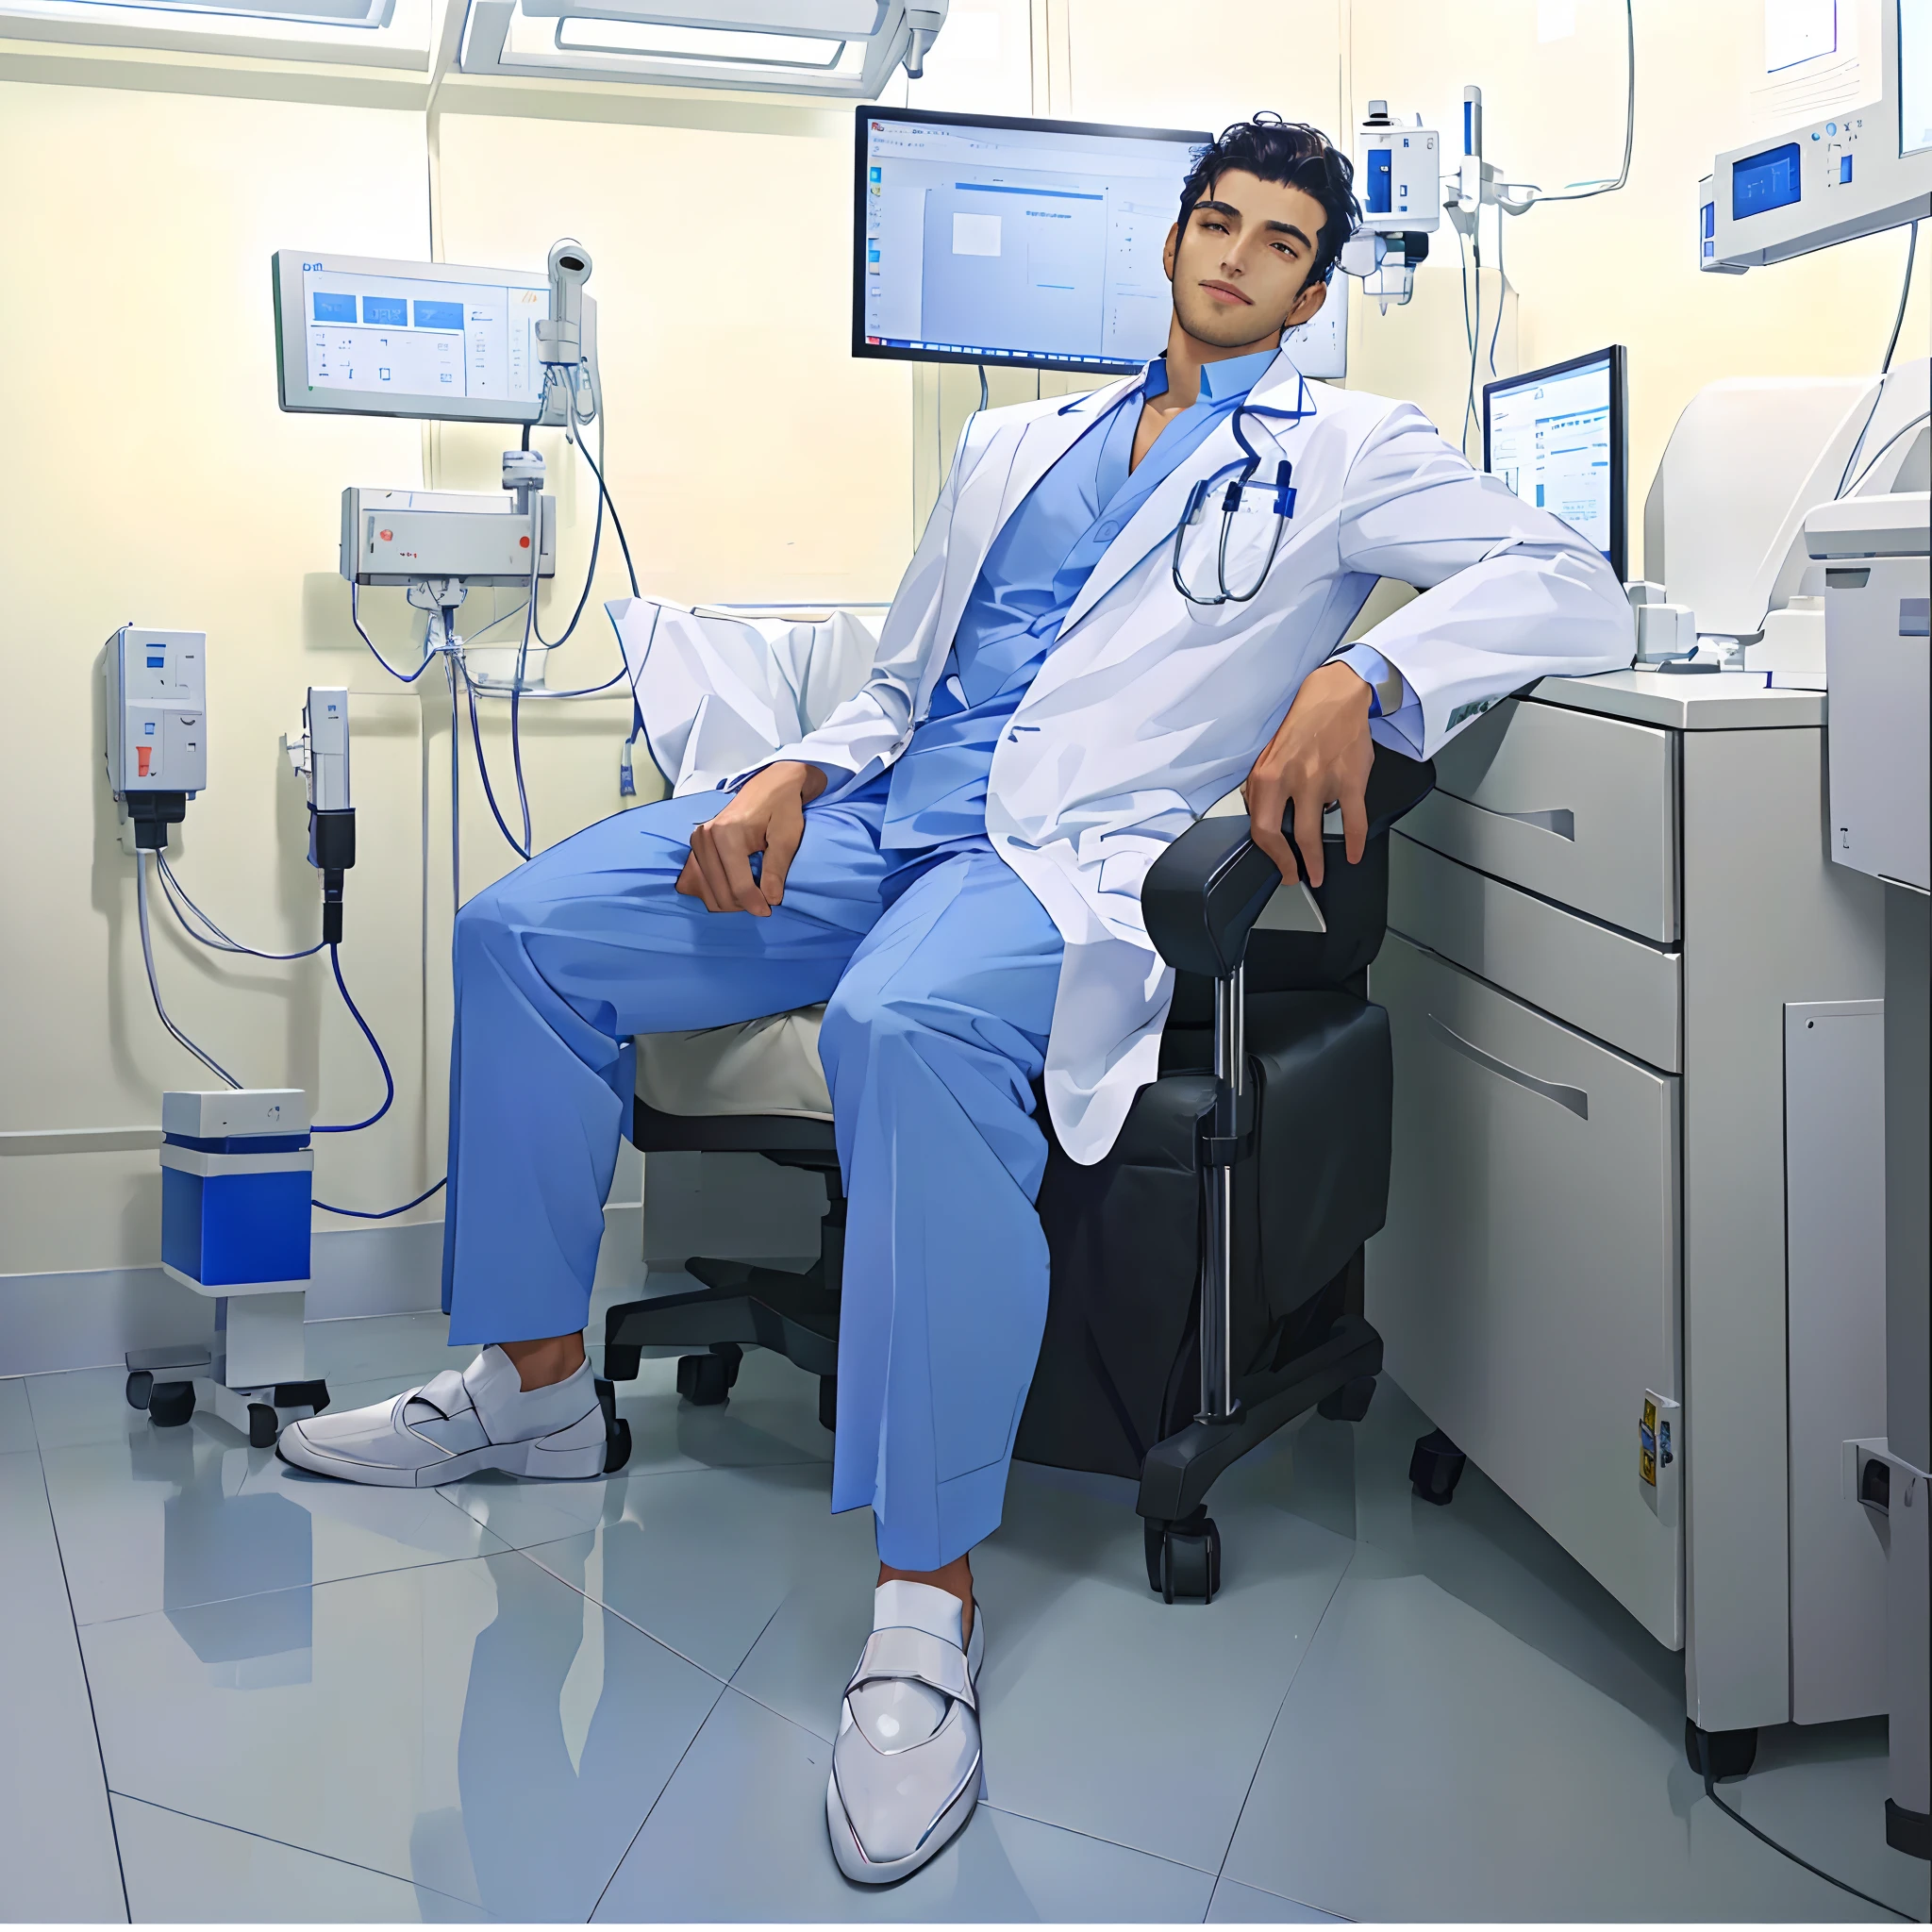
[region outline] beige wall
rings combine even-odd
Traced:
[[[351,632],[335,558],[339,491],[349,481],[495,489],[498,431],[280,414],[275,404],[267,257],[280,245],[532,263],[566,230],[594,251],[611,470],[644,589],[685,598],[818,604],[888,596],[977,384],[971,373],[856,361],[847,354],[850,125],[846,111],[806,103],[525,89],[449,78],[431,116],[345,81],[122,58],[92,87],[87,63],[15,46],[1,60],[0,180],[8,184],[8,274],[0,285],[0,412],[14,459],[4,553],[13,726],[1,783],[0,1135],[153,1124],[161,1088],[206,1083],[150,1011],[133,918],[132,875],[101,775],[95,664],[102,639],[125,620],[208,632],[211,785],[175,841],[180,874],[229,930],[265,947],[303,944],[316,932],[315,880],[304,862],[301,794],[276,744],[311,680],[352,685],[361,858],[350,880],[344,966],[397,1071],[398,1105],[379,1128],[323,1148],[317,1191],[339,1202],[387,1206],[441,1174],[450,891],[447,698],[438,678],[400,691]],[[894,82],[893,102],[1214,127],[1265,104],[1335,128],[1376,94],[1453,132],[1464,79],[1485,86],[1491,150],[1512,175],[1551,186],[1614,167],[1622,130],[1622,6],[1576,0],[1574,35],[1540,43],[1536,0],[1485,0],[1477,14],[1408,0],[960,0],[925,83]],[[1639,141],[1627,191],[1512,221],[1505,240],[1524,367],[1620,339],[1631,348],[1633,544],[1644,489],[1674,419],[1697,387],[1724,374],[1846,372],[1874,367],[1895,303],[1904,237],[1890,234],[1741,279],[1698,275],[1690,242],[1696,178],[1744,125],[1739,52],[1757,30],[1762,0],[1639,1]],[[157,960],[175,1017],[252,1083],[304,1085],[325,1120],[367,1109],[378,1080],[320,964],[238,963],[190,948],[158,912]],[[0,1153],[0,1273],[123,1265],[155,1258],[158,1195],[151,1152]],[[1417,399],[1454,435],[1467,373],[1455,255],[1441,237],[1410,307],[1384,317],[1355,304],[1353,382]],[[541,843],[616,809],[623,698],[529,707],[525,756]],[[598,603],[625,585],[608,536],[590,608],[551,685],[600,682],[618,662]],[[555,434],[539,432],[561,504],[564,591],[580,584],[594,495]],[[464,896],[509,866],[462,747]],[[399,660],[414,649],[399,592],[369,597],[370,625]],[[508,775],[503,706],[485,706],[492,772]],[[1929,330],[1923,276],[1905,341],[1923,354]],[[995,372],[995,401],[1036,392],[1033,375]],[[470,628],[508,603],[478,596]]]

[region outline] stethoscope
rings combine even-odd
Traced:
[[[1234,413],[1230,426],[1245,456],[1238,475],[1228,480],[1221,495],[1221,527],[1216,547],[1216,595],[1197,595],[1189,587],[1181,572],[1181,551],[1185,532],[1198,522],[1208,494],[1227,470],[1238,466],[1231,463],[1191,486],[1185,511],[1175,527],[1171,555],[1171,575],[1175,589],[1188,603],[1203,608],[1250,601],[1259,592],[1276,558],[1284,528],[1294,513],[1296,491],[1291,482],[1292,466],[1285,458],[1277,462],[1273,481],[1256,479],[1262,459],[1242,429],[1242,414],[1274,417],[1293,424],[1316,411],[1304,406],[1307,382],[1298,376],[1296,406],[1292,410],[1241,403]],[[1275,521],[1267,555],[1250,589],[1231,591],[1226,581],[1226,553],[1234,518],[1240,511],[1244,491],[1270,493]]]

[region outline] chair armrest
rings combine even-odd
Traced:
[[[1242,963],[1252,929],[1283,880],[1274,862],[1251,839],[1245,817],[1201,818],[1167,848],[1150,868],[1141,889],[1142,913],[1150,938],[1166,964],[1220,980],[1230,976]],[[1370,841],[1384,837],[1391,825],[1435,787],[1434,764],[1403,757],[1377,743],[1366,793]],[[1325,841],[1324,862],[1330,867],[1344,863],[1341,839]],[[1284,815],[1283,833],[1294,843],[1292,803]]]

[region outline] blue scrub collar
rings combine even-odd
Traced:
[[[1239,399],[1250,391],[1275,358],[1278,349],[1266,349],[1238,358],[1226,358],[1203,365],[1201,375],[1201,398],[1217,403]],[[1151,398],[1166,393],[1169,387],[1164,356],[1156,358],[1148,366],[1141,388],[1143,395]]]

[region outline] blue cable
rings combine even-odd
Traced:
[[[328,1212],[347,1217],[373,1220],[391,1218],[419,1206],[446,1186],[446,1175],[411,1201],[393,1208],[383,1210],[359,1210],[338,1207],[317,1200],[312,1201],[313,1206]]]
[[[388,662],[361,625],[359,619],[359,586],[351,579],[351,617],[353,625],[378,663],[393,677],[405,685],[412,684],[420,678],[435,659],[437,654],[425,653],[424,663],[412,674],[404,674]]]
[[[475,687],[465,670],[463,679],[467,698],[477,765],[490,808],[501,833],[520,859],[527,860],[532,855],[525,845],[520,843],[509,828],[495,800],[481,739]]]
[[[313,1126],[310,1131],[317,1134],[357,1132],[373,1125],[387,1114],[393,1101],[395,1090],[390,1067],[375,1034],[356,1006],[346,987],[340,964],[339,944],[331,941],[328,946],[331,966],[338,988],[345,1006],[372,1048],[384,1077],[386,1089],[385,1100],[375,1113],[359,1123]]]

